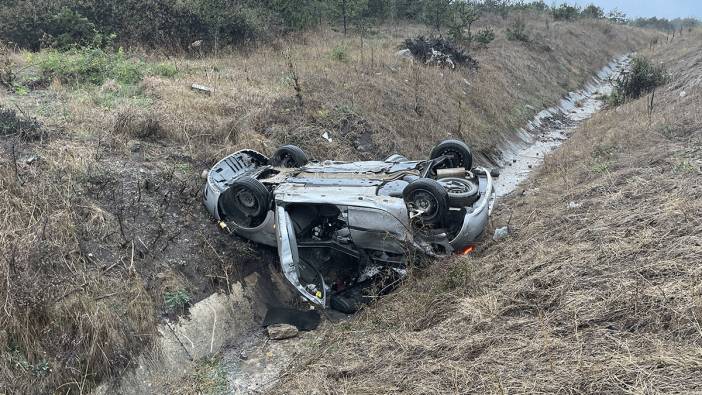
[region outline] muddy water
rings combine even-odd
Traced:
[[[616,59],[597,73],[582,89],[568,94],[557,106],[546,109],[538,113],[525,127],[518,130],[515,141],[508,144],[502,150],[503,157],[499,164],[502,168],[500,176],[497,180],[496,187],[498,196],[503,196],[515,191],[520,183],[529,177],[530,172],[542,164],[546,155],[561,145],[569,137],[573,130],[605,106],[601,96],[611,94],[613,87],[612,82],[624,71],[628,69],[630,62],[630,56],[623,56]]]

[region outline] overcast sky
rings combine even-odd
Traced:
[[[583,6],[592,3],[598,5],[607,11],[617,8],[626,13],[628,17],[649,17],[653,16],[670,18],[683,17],[693,17],[702,18],[702,0],[566,0],[567,3],[576,3]],[[545,0],[548,5],[552,2]],[[557,4],[564,2],[559,0]]]

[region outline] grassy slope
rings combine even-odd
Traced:
[[[403,64],[393,57],[401,39],[422,31],[418,26],[387,29],[365,41],[362,59],[359,37],[344,38],[330,31],[312,32],[252,52],[199,60],[174,59],[180,70],[175,78],[149,76],[136,85],[108,82],[101,86],[69,84],[56,79],[26,94],[0,92],[0,105],[38,117],[52,130],[44,140],[28,141],[1,136],[3,154],[0,170],[0,262],[2,310],[0,314],[0,390],[27,392],[89,389],[94,382],[119,375],[150,342],[160,317],[183,311],[179,306],[166,307],[165,296],[186,294],[196,301],[226,286],[226,282],[266,263],[244,243],[232,242],[218,234],[200,205],[200,172],[224,154],[245,146],[271,152],[278,143],[299,143],[317,157],[370,158],[397,150],[414,157],[426,154],[435,141],[452,133],[470,142],[486,156],[539,108],[556,101],[564,91],[575,87],[612,57],[648,42],[648,33],[594,22],[556,23],[537,18],[529,28],[539,45],[533,47],[499,38],[490,49],[476,52],[483,68],[475,75]],[[304,112],[296,107],[282,50],[288,47],[303,87]],[[214,96],[203,96],[188,90],[193,81],[217,87]],[[328,57],[336,46],[347,46],[350,60],[344,63]],[[33,71],[25,56],[10,55],[23,74]],[[483,22],[496,24],[500,38],[507,22],[488,18]],[[357,140],[369,139],[372,143],[366,152],[357,151]],[[330,130],[335,142],[326,144],[319,135]],[[36,154],[42,159],[29,165],[23,160]]]
[[[443,262],[414,277],[405,287],[348,324],[328,328],[318,347],[299,359],[305,363],[292,370],[277,391],[283,393],[544,393],[623,393],[698,392],[702,386],[702,267],[702,115],[702,31],[658,48],[650,57],[670,69],[673,81],[656,92],[654,114],[649,122],[646,98],[598,114],[584,126],[532,177],[526,195],[513,196],[501,202],[493,226],[509,225],[513,235],[503,242],[490,242],[475,256]]]

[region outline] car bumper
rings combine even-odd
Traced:
[[[473,210],[467,212],[464,218],[462,227],[456,236],[450,243],[456,253],[460,253],[476,243],[483,233],[486,227],[493,209],[496,197],[493,179],[488,169],[482,168],[475,168],[485,174],[484,180],[481,176],[481,184],[485,184],[483,195],[480,200],[473,205]]]

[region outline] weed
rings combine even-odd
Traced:
[[[189,305],[191,301],[191,297],[187,290],[182,289],[172,292],[164,292],[164,301],[165,305],[169,311],[183,310]]]
[[[511,41],[518,41],[527,43],[530,42],[530,38],[526,30],[526,24],[522,18],[518,16],[513,22],[506,30],[506,38]]]
[[[17,95],[22,96],[29,94],[29,90],[26,86],[20,85],[16,86],[15,86],[14,90]]]
[[[13,369],[24,372],[31,372],[36,377],[40,377],[48,375],[51,371],[49,363],[46,361],[42,361],[35,364],[30,363],[25,354],[17,348],[12,347],[5,356]]]
[[[189,374],[176,382],[167,385],[167,393],[175,395],[206,394],[211,395],[217,395],[230,393],[226,371],[222,363],[220,355],[219,356],[207,357],[197,361]]]
[[[47,361],[43,361],[33,366],[32,367],[32,371],[35,376],[44,376],[48,375],[51,370],[50,367],[49,363]]]
[[[150,107],[153,103],[153,99],[145,95],[143,90],[140,86],[132,85],[116,84],[110,89],[101,89],[91,95],[92,102],[103,108],[109,109],[113,109],[122,105],[126,105],[142,109]]]
[[[347,47],[341,45],[337,45],[337,46],[333,48],[330,54],[330,58],[333,60],[340,62],[348,62],[350,58],[349,56],[348,49]]]
[[[608,173],[610,171],[608,162],[596,162],[592,167],[593,172],[600,174]]]
[[[596,145],[593,149],[591,156],[595,159],[611,159],[614,155],[617,150],[617,146],[613,145],[602,144]]]
[[[684,159],[682,160],[678,160],[673,168],[674,173],[693,174],[697,173],[701,170],[695,167],[692,162],[688,159]]]
[[[178,68],[174,64],[164,63],[158,63],[150,68],[150,74],[170,78],[175,77],[178,73]]]
[[[299,109],[302,111],[304,107],[304,103],[302,93],[302,88],[300,82],[299,75],[293,63],[292,56],[289,51],[284,54],[287,61],[288,72],[288,76],[290,83],[292,87],[295,92],[295,96]]]

